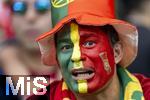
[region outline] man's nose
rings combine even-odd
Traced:
[[[81,54],[80,50],[79,52],[73,52],[71,59],[73,63],[74,62],[84,61],[86,58],[83,54]]]
[[[71,58],[72,62],[79,62],[81,60],[80,57],[73,57]]]
[[[30,7],[27,11],[25,15],[25,19],[30,23],[31,23],[35,22],[37,18],[37,14],[33,7]]]

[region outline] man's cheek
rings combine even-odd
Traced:
[[[105,52],[101,52],[94,55],[91,55],[89,58],[89,55],[83,63],[84,67],[87,68],[88,68],[88,67],[93,69],[95,74],[93,78],[89,80],[87,80],[87,84],[88,88],[86,89],[88,89],[88,93],[92,93],[93,92],[98,90],[96,89],[99,89],[103,87],[108,81],[111,77],[112,73],[111,74],[112,70],[108,60],[107,53]]]
[[[58,53],[57,58],[58,62],[61,67],[67,66],[67,62],[69,61],[68,55],[62,53]]]

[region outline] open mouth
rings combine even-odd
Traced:
[[[73,79],[78,80],[88,80],[94,77],[95,74],[93,69],[89,68],[82,68],[78,69],[73,69],[71,72]]]

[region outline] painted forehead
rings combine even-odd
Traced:
[[[59,40],[63,40],[69,38],[70,38],[70,34],[71,30],[73,27],[71,27],[71,24],[75,24],[78,26],[78,33],[80,36],[80,38],[84,37],[87,38],[85,37],[97,36],[95,37],[99,36],[103,36],[106,35],[106,29],[105,31],[102,27],[94,26],[80,25],[79,25],[75,23],[70,23],[70,24],[66,24],[57,34],[57,39]],[[76,31],[75,29],[74,31]]]

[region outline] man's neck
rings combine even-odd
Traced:
[[[119,100],[120,98],[120,85],[119,80],[117,74],[115,74],[112,79],[110,83],[108,83],[106,87],[102,90],[98,92],[93,94],[81,95],[76,95],[77,99],[78,100]]]

